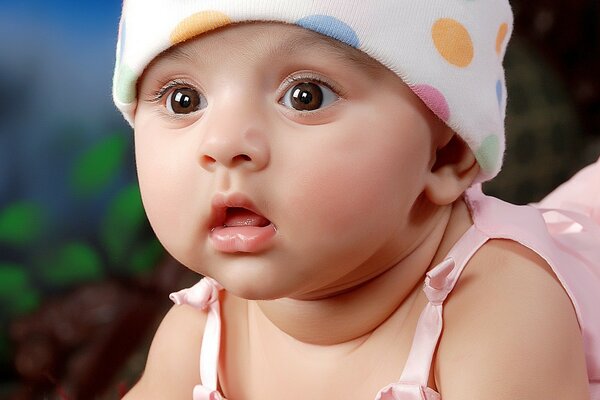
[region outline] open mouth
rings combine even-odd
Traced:
[[[213,218],[209,235],[210,241],[214,249],[220,252],[229,253],[256,253],[264,250],[272,244],[272,240],[276,233],[276,229],[273,223],[267,218],[259,213],[250,201],[240,196],[234,196],[229,198],[224,198],[216,197],[213,202]]]
[[[268,226],[271,222],[265,217],[245,208],[241,207],[227,207],[225,211],[225,218],[223,222],[223,227],[264,227]]]

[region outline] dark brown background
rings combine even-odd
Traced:
[[[508,103],[506,127],[507,131],[507,151],[504,169],[496,179],[486,186],[487,191],[509,201],[523,203],[540,200],[547,193],[583,166],[597,159],[600,153],[600,1],[593,0],[560,1],[556,0],[528,1],[511,1],[515,15],[515,31],[506,56]]]

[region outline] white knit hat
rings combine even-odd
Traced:
[[[143,71],[154,58],[166,49],[205,32],[233,23],[248,21],[274,21],[295,24],[338,40],[363,51],[396,73],[423,101],[434,113],[463,138],[473,152],[482,170],[476,180],[480,182],[493,178],[500,170],[505,147],[504,124],[507,95],[502,62],[513,25],[513,16],[508,0],[245,0],[125,0],[121,19],[113,86],[114,101],[132,127],[136,105],[136,84]]]

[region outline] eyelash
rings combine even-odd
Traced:
[[[336,85],[331,82],[316,75],[311,73],[302,73],[298,74],[289,76],[284,79],[284,84],[281,90],[281,97],[295,84],[308,81],[318,83],[328,87],[331,90],[338,96],[341,98],[345,97],[344,91]]]
[[[282,86],[280,86],[279,95],[280,100],[290,88],[295,84],[308,81],[315,82],[326,86],[341,98],[345,97],[343,90],[331,82],[311,73],[300,73],[302,74],[291,75],[285,78]],[[197,90],[193,84],[181,79],[175,79],[162,86],[157,90],[152,92],[149,101],[153,103],[160,103],[167,93],[177,88],[185,87]],[[317,110],[315,111],[298,113],[302,116],[308,116],[321,110]],[[175,117],[182,117],[177,114],[174,114]]]
[[[150,102],[156,103],[160,103],[161,101],[168,92],[174,89],[183,87],[190,88],[196,90],[195,86],[183,80],[179,79],[174,79],[176,80],[171,81],[164,85],[159,89],[151,93]]]

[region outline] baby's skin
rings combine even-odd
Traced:
[[[426,272],[442,261],[450,249],[473,222],[462,196],[480,170],[470,149],[420,101],[397,75],[359,51],[299,27],[273,23],[248,23],[215,30],[169,50],[152,62],[139,81],[135,128],[136,159],[143,202],[152,226],[165,248],[185,266],[222,284],[223,339],[219,375],[219,390],[230,400],[373,399],[381,387],[398,380],[410,348],[418,318],[427,301],[422,289]],[[429,386],[441,393],[443,400],[588,399],[588,386],[581,334],[570,300],[546,262],[524,247],[511,241],[491,240],[472,258],[444,307],[444,329],[432,366]],[[125,398],[130,399],[191,399],[193,387],[200,383],[198,363],[206,313],[180,304],[168,312],[154,338],[143,377]]]

